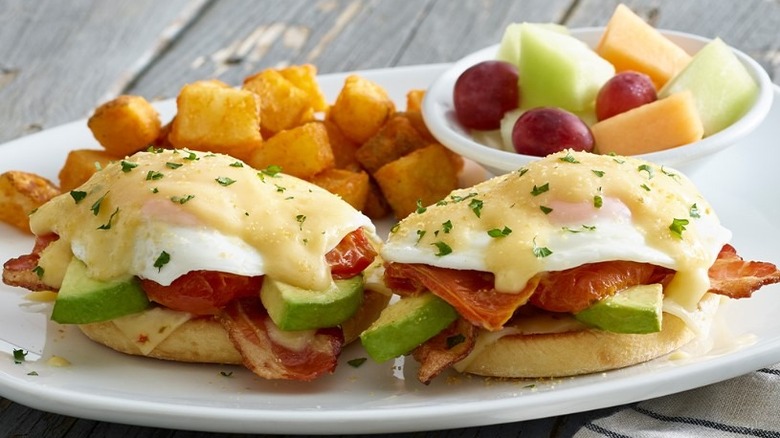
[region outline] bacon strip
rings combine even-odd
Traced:
[[[30,254],[26,254],[6,261],[3,266],[3,282],[8,285],[22,287],[32,291],[51,290],[52,288],[42,282],[40,278],[34,271],[38,264],[41,252],[51,243],[57,240],[60,237],[54,234],[36,237],[34,248]]]
[[[766,285],[780,282],[780,271],[774,264],[757,261],[744,261],[731,245],[725,245],[719,254],[718,258],[708,272],[711,284],[709,292],[727,296],[731,298],[748,298],[757,290]]]
[[[478,331],[477,327],[460,317],[448,327],[435,336],[416,348],[413,352],[413,356],[421,365],[418,371],[418,380],[427,385],[438,375],[453,364],[467,357],[474,347]]]
[[[273,341],[268,329],[274,330],[273,323],[257,298],[233,300],[219,316],[220,321],[227,332],[235,348],[240,352],[245,366],[257,375],[267,379],[277,379],[310,381],[322,375],[333,372],[337,364],[337,358],[341,351],[344,341],[343,334],[340,328],[318,329],[307,342],[299,348],[292,349]]]

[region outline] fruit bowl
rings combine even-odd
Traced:
[[[470,54],[456,62],[432,83],[426,93],[422,109],[424,119],[432,134],[445,146],[457,153],[478,163],[494,174],[503,174],[519,168],[539,157],[501,150],[499,136],[486,135],[482,132],[476,137],[466,128],[460,125],[455,115],[453,100],[453,87],[460,74],[469,67],[479,62],[494,59],[500,45],[496,44]],[[642,154],[637,157],[688,173],[694,172],[718,152],[736,144],[760,125],[770,110],[773,97],[773,85],[765,70],[754,60],[742,52],[732,49],[757,84],[759,89],[757,97],[748,111],[734,123],[719,132],[692,143],[657,152]],[[662,34],[690,54],[694,54],[712,39],[681,32],[660,30]],[[604,27],[570,29],[571,35],[594,48],[603,33]]]

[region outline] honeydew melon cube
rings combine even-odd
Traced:
[[[684,90],[691,90],[704,128],[704,136],[712,135],[731,125],[746,113],[755,100],[759,90],[756,82],[728,45],[717,37],[696,53],[690,63],[659,91],[659,99]]]
[[[523,23],[521,30],[519,77],[521,93],[521,108],[531,108],[545,106],[559,107],[572,112],[582,112],[593,108],[596,96],[602,85],[614,75],[615,71],[612,65],[597,54],[585,43],[569,35],[559,33],[537,24]]]
[[[520,57],[520,46],[522,23],[511,23],[506,28],[501,41],[496,55],[496,59],[514,64],[519,67]],[[569,34],[568,27],[554,23],[539,23],[538,25],[563,34]]]

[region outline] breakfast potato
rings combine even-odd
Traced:
[[[309,106],[316,112],[322,112],[327,110],[328,106],[323,93],[316,79],[317,70],[315,66],[311,64],[305,64],[286,67],[279,70],[281,75],[307,94]]]
[[[310,102],[308,93],[301,89],[275,69],[267,69],[248,77],[244,81],[242,88],[256,94],[259,98],[260,106],[260,116],[262,132],[265,137],[269,137],[279,132],[300,125],[308,117],[312,115]]]
[[[260,107],[257,96],[249,91],[232,88],[218,80],[193,82],[184,86],[177,97],[177,113],[173,121],[168,139],[174,148],[184,148],[228,154],[241,159],[245,158],[262,145],[263,141],[260,131]]]
[[[338,126],[327,119],[321,122],[326,129],[335,160],[335,167],[339,169],[357,170],[361,170],[362,167],[356,157],[356,153],[360,146],[345,136]]]
[[[377,133],[395,111],[395,105],[381,86],[369,80],[356,75],[351,75],[346,78],[345,83],[328,114],[328,118],[336,124],[349,139],[361,144]]]
[[[367,173],[363,171],[354,171],[334,168],[323,171],[315,176],[309,181],[339,196],[355,208],[362,211],[364,209],[369,190],[369,177]]]
[[[269,139],[246,160],[249,165],[257,169],[263,169],[272,165],[280,166],[283,172],[307,180],[319,173],[335,166],[335,161],[326,129],[321,122],[311,122],[301,126],[280,132]]]
[[[110,162],[123,158],[102,150],[84,149],[70,151],[63,166],[58,174],[61,192],[68,192],[80,186],[84,183],[98,170],[104,167]]]
[[[400,114],[396,114],[373,136],[364,143],[356,152],[356,158],[364,168],[373,173],[386,164],[404,156],[415,150],[426,146],[429,142],[423,138],[406,117]]]
[[[60,193],[59,189],[50,181],[38,175],[20,171],[8,171],[0,175],[0,221],[7,223],[25,232],[30,232],[28,215],[44,203]]]
[[[117,156],[126,156],[146,148],[159,136],[161,125],[158,113],[146,99],[140,96],[128,95],[122,95],[99,106],[88,120],[87,124],[96,140],[110,153]]]
[[[387,217],[392,211],[387,201],[375,179],[369,176],[369,185],[365,205],[362,211],[367,217],[374,219],[381,219]]]
[[[416,210],[419,201],[422,205],[428,205],[440,200],[457,187],[458,182],[457,171],[450,158],[447,149],[439,144],[432,144],[421,149],[416,150],[403,157],[384,165],[373,174],[378,184],[397,218],[401,219]]]
[[[422,108],[422,102],[425,94],[425,90],[421,89],[414,89],[409,91],[408,91],[406,96],[407,100],[407,104],[406,109],[407,112],[421,112]]]

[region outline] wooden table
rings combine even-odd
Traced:
[[[518,21],[557,22],[573,27],[605,25],[617,2],[593,0],[394,1],[368,0],[226,0],[220,1],[192,0],[105,2],[95,0],[37,1],[0,0],[0,143],[88,116],[98,104],[121,93],[142,95],[150,99],[173,98],[184,83],[213,76],[233,85],[250,73],[272,66],[302,63],[314,63],[322,73],[451,62],[468,53],[498,41],[506,25]],[[719,37],[758,60],[777,84],[780,80],[780,2],[767,0],[748,0],[733,2],[650,0],[625,2],[657,27]],[[0,400],[0,436],[86,437],[91,436],[214,436],[207,433],[189,433],[72,418],[31,409],[4,398]],[[480,427],[442,432],[441,436],[462,436],[518,434],[561,436],[571,435],[582,422],[605,413],[598,411],[497,426]]]

